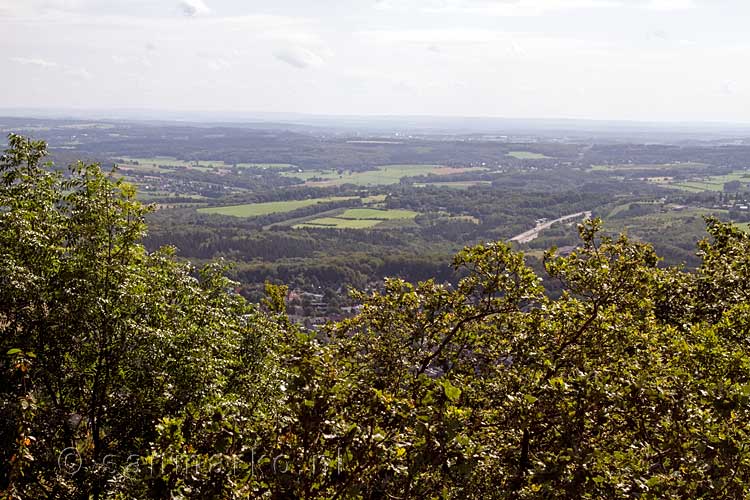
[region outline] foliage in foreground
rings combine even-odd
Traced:
[[[555,301],[545,295],[541,279],[503,242],[466,248],[453,259],[466,277],[456,286],[388,280],[382,293],[361,297],[365,307],[357,317],[330,326],[318,337],[300,331],[284,317],[284,288],[271,286],[262,308],[236,297],[218,265],[198,271],[176,260],[171,249],[148,253],[142,247],[144,208],[134,200],[133,190],[92,165],[76,165],[66,177],[41,164],[46,145],[13,135],[0,167],[0,464],[0,497],[9,498],[686,498],[747,498],[750,488],[750,237],[731,226],[709,219],[707,239],[699,245],[702,265],[695,274],[657,266],[659,259],[648,244],[602,236],[598,220],[580,226],[581,246],[566,258],[548,251],[544,280],[558,280],[566,291]]]

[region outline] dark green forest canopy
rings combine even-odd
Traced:
[[[268,285],[264,304],[251,304],[234,294],[221,263],[198,270],[177,259],[170,248],[149,252],[143,247],[146,208],[135,200],[133,189],[95,165],[75,164],[65,175],[43,164],[46,145],[12,134],[0,169],[0,497],[9,499],[170,498],[478,498],[748,498],[750,489],[750,237],[729,224],[707,219],[707,237],[697,248],[701,264],[695,272],[657,266],[659,258],[649,244],[603,236],[598,219],[579,226],[580,246],[566,257],[547,251],[543,276],[530,269],[522,256],[500,241],[466,248],[456,255],[452,264],[466,276],[455,286],[387,280],[383,292],[360,296],[362,312],[315,334],[300,330],[285,317],[283,287]],[[542,280],[560,282],[564,292],[555,300],[545,294]]]

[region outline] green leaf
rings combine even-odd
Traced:
[[[452,384],[449,380],[445,380],[442,384],[443,386],[445,395],[451,402],[456,403],[460,399],[461,393],[461,389],[452,385]]]

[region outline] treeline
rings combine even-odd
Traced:
[[[188,161],[223,161],[229,165],[243,163],[284,163],[307,169],[326,169],[367,170],[379,165],[392,164],[443,164],[453,166],[482,165],[524,165],[525,161],[506,156],[509,151],[529,151],[541,153],[554,158],[553,160],[535,160],[538,164],[575,161],[583,145],[548,143],[515,144],[482,140],[400,138],[390,142],[376,142],[356,141],[323,130],[307,129],[303,127],[271,125],[265,127],[221,126],[199,126],[164,124],[145,124],[116,122],[100,123],[70,122],[50,120],[43,121],[22,119],[18,122],[37,127],[42,124],[52,148],[69,159],[71,151],[79,156],[101,160],[114,159],[113,154],[135,158],[151,158],[161,156],[169,156]]]
[[[360,252],[352,252],[341,255],[321,255],[313,259],[298,260],[290,259],[281,259],[274,262],[236,263],[230,272],[233,278],[246,285],[249,291],[266,281],[291,285],[309,289],[316,288],[349,288],[362,289],[378,283],[387,277],[398,277],[412,283],[433,278],[441,282],[455,282],[457,276],[448,263],[450,253],[438,254],[422,253],[418,255],[397,251],[393,253],[382,255]]]
[[[745,168],[750,150],[750,146],[737,145],[715,146],[688,146],[645,144],[619,144],[615,145],[595,145],[586,151],[580,164],[589,166],[596,165],[639,164],[665,164],[678,162],[685,163],[694,162],[703,163],[717,167],[726,167],[732,169]]]
[[[603,234],[599,219],[578,226],[579,246],[566,257],[549,251],[538,273],[504,242],[468,246],[456,254],[451,265],[461,278],[454,286],[430,279],[415,285],[388,278],[377,292],[357,295],[362,311],[317,333],[300,330],[285,315],[286,287],[268,284],[262,304],[250,304],[238,295],[218,264],[197,270],[167,249],[149,252],[142,245],[145,210],[130,187],[107,177],[96,165],[76,165],[66,178],[41,165],[46,145],[12,134],[0,165],[0,494],[5,499],[47,498],[72,500],[297,498],[308,499],[442,498],[447,499],[744,499],[750,495],[750,235],[715,219],[707,220],[707,238],[699,244],[700,266],[693,272],[658,266],[659,258],[649,244]],[[552,297],[543,290],[543,281],[558,282],[562,293]]]
[[[465,190],[390,186],[384,203],[387,208],[417,210],[416,226],[366,230],[316,229],[293,229],[280,223],[339,209],[362,205],[359,198],[315,205],[290,212],[247,218],[201,214],[191,209],[160,210],[149,217],[151,228],[145,240],[146,247],[152,249],[165,245],[175,245],[182,257],[205,260],[222,258],[237,264],[235,277],[244,283],[257,283],[269,279],[275,282],[304,283],[337,287],[351,285],[362,286],[390,275],[397,275],[413,282],[432,276],[446,277],[444,259],[465,245],[485,240],[507,239],[531,228],[539,218],[553,218],[592,209],[611,200],[605,195],[571,191],[562,193],[520,192],[487,187]],[[257,200],[301,199],[304,194],[315,195],[360,196],[360,192],[338,188],[322,191],[305,189],[295,193],[283,192],[253,197]]]

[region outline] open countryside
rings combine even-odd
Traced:
[[[237,217],[253,217],[266,215],[276,213],[290,212],[299,209],[325,203],[355,199],[355,197],[329,197],[327,198],[317,198],[301,200],[280,201],[274,202],[244,204],[218,207],[202,208],[198,209],[198,212],[208,214],[227,215]]]
[[[506,155],[514,158],[524,160],[533,160],[550,159],[550,157],[544,154],[526,151],[511,151]]]
[[[750,51],[750,0],[372,0],[366,1],[248,0],[0,0],[0,47],[4,48],[0,84],[0,500],[684,500],[750,500],[750,69],[742,62]]]
[[[589,169],[589,171],[596,172],[608,172],[627,171],[673,169],[677,169],[682,170],[704,168],[708,164],[696,162],[676,162],[672,163],[654,164],[636,163],[620,164],[592,165]]]
[[[325,228],[348,229],[357,229],[372,228],[379,225],[385,221],[404,221],[413,220],[419,213],[414,211],[394,209],[350,209],[334,217],[325,217],[313,219],[301,224],[295,225],[294,228]]]
[[[365,186],[396,184],[406,177],[429,176],[442,176],[485,170],[481,167],[452,167],[436,165],[388,165],[378,167],[373,170],[362,171],[340,170],[321,170],[290,172],[283,172],[284,176],[299,178],[305,181],[306,185],[319,187],[332,186],[338,186],[346,184]]]
[[[750,170],[740,170],[725,175],[694,177],[687,180],[683,179],[667,178],[664,182],[654,181],[667,187],[678,189],[690,192],[700,192],[705,191],[724,192],[727,183],[736,183],[736,190],[746,189],[750,183]]]
[[[279,169],[286,169],[293,168],[295,165],[279,163],[227,163],[222,160],[181,160],[173,157],[165,156],[160,157],[142,158],[121,157],[116,163],[119,169],[126,171],[130,170],[144,172],[174,172],[176,168],[183,168],[206,171],[236,168]]]

